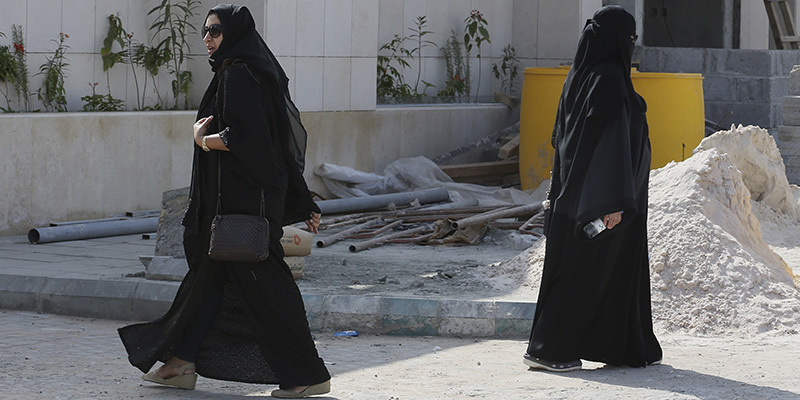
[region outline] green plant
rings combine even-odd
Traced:
[[[476,101],[480,90],[481,72],[481,46],[482,42],[491,43],[489,33],[487,29],[488,23],[483,16],[478,10],[472,10],[469,17],[465,18],[465,27],[464,44],[469,55],[473,47],[473,41],[476,48],[477,46],[478,70],[478,76],[476,90]]]
[[[16,62],[16,78],[14,82],[15,89],[21,110],[26,112],[30,111],[30,95],[26,57],[26,52],[24,44],[24,36],[22,26],[18,25],[12,25],[12,34],[14,50],[14,55]]]
[[[424,39],[424,36],[434,32],[424,30],[427,23],[426,16],[418,16],[415,22],[416,26],[409,29],[413,32],[408,38],[417,42],[417,47],[409,51],[412,57],[416,53],[418,63],[417,67],[418,71],[416,82],[414,88],[414,94],[417,96],[423,96],[428,88],[435,86],[421,79],[422,67],[422,50],[427,47],[436,47],[436,44],[432,41]],[[422,93],[419,93],[418,89],[420,81],[424,84],[425,88]]]
[[[147,88],[147,78],[144,79],[144,87],[142,91],[142,101],[139,110],[164,109],[166,101],[161,95],[156,78],[162,66],[166,65],[171,59],[171,54],[167,48],[160,49],[155,47],[151,47],[143,45],[138,45],[133,56],[136,63],[144,68],[146,72],[151,78],[157,98],[155,106],[146,106],[144,105]]]
[[[65,53],[70,47],[64,43],[69,37],[66,33],[60,32],[58,41],[52,40],[58,45],[52,56],[47,56],[45,63],[40,66],[40,72],[36,75],[44,75],[44,80],[42,86],[37,92],[37,96],[47,111],[67,111],[66,107],[67,103],[65,95],[64,80],[67,71],[66,67],[69,65],[66,61]]]
[[[514,84],[518,76],[519,62],[518,58],[516,56],[516,50],[510,43],[503,48],[503,56],[499,63],[492,66],[492,71],[496,79],[500,80],[501,86],[501,90],[512,96],[515,94]]]
[[[444,54],[447,79],[443,88],[438,92],[437,96],[444,97],[451,97],[458,101],[462,101],[462,96],[469,94],[470,88],[470,82],[469,78],[470,72],[468,59],[464,51],[463,44],[459,41],[458,36],[455,31],[451,31],[451,35],[441,49],[442,53]]]
[[[380,102],[387,103],[392,100],[420,100],[425,94],[426,90],[434,85],[421,79],[422,67],[422,60],[421,53],[424,48],[432,46],[436,47],[435,43],[423,37],[433,32],[424,29],[427,23],[426,16],[418,16],[415,21],[415,27],[408,28],[412,33],[408,36],[394,35],[393,39],[380,47],[378,56],[377,75],[377,94]],[[413,61],[417,57],[417,78],[413,87],[405,81],[404,70],[411,67],[409,60]],[[417,47],[410,49],[405,47],[405,43],[412,40]],[[425,86],[421,93],[419,88],[420,81]]]
[[[106,72],[108,94],[111,95],[111,90],[109,72],[108,72],[115,64],[124,60],[125,48],[125,43],[124,38],[126,34],[122,26],[122,22],[118,14],[110,14],[108,17],[109,25],[109,29],[106,37],[103,42],[103,46],[100,52],[103,63],[103,71]],[[117,52],[112,51],[112,47],[115,42],[119,44],[121,50]]]
[[[10,46],[0,46],[0,82],[3,82],[3,88],[0,88],[0,91],[5,99],[6,103],[6,107],[0,107],[0,111],[7,112],[13,112],[9,97],[9,90],[8,86],[9,82],[13,85],[16,80],[17,67],[15,58]],[[5,37],[4,33],[0,31],[0,37]]]
[[[96,94],[96,87],[99,82],[89,83],[89,84],[92,89],[92,95],[82,96],[81,100],[85,102],[83,109],[85,111],[118,111],[124,109],[124,103],[122,100],[112,97],[110,93],[105,95]]]
[[[403,70],[411,66],[403,57],[413,58],[413,54],[402,45],[409,38],[396,35],[391,41],[381,46],[377,59],[377,95],[380,102],[384,103],[388,102],[390,98],[395,98],[411,97],[413,93],[411,86],[404,81]],[[388,55],[380,54],[381,51],[388,52]]]
[[[149,29],[154,31],[153,38],[163,33],[164,37],[155,47],[161,55],[168,56],[171,63],[167,71],[176,78],[171,82],[175,108],[177,108],[182,93],[184,97],[184,108],[189,108],[189,92],[192,82],[192,72],[184,69],[185,62],[191,58],[188,53],[188,43],[185,37],[190,30],[196,33],[197,29],[190,21],[194,15],[194,11],[199,7],[197,0],[184,0],[180,1],[162,0],[160,4],[149,11],[147,15],[156,14],[156,19]]]

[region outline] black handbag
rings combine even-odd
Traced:
[[[221,157],[218,161],[218,192],[216,214],[212,222],[208,255],[212,260],[231,262],[259,262],[267,259],[269,255],[269,221],[264,217],[265,211],[264,189],[261,189],[261,207],[259,216],[240,214],[221,214]]]

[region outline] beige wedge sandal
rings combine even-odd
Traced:
[[[188,363],[181,366],[177,375],[167,379],[160,377],[157,373],[158,369],[153,370],[142,376],[143,380],[167,386],[188,390],[193,390],[195,387],[197,379],[197,373],[192,373],[188,374],[184,372],[188,370],[196,370],[195,363]],[[177,366],[176,364],[166,364],[164,365]]]
[[[310,386],[298,393],[289,390],[279,389],[274,390],[271,392],[271,396],[277,398],[305,398],[311,396],[320,395],[325,394],[330,392],[331,388],[330,384],[330,380],[324,382]]]

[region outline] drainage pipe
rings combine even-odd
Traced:
[[[421,204],[441,202],[449,200],[449,192],[444,188],[436,188],[417,191],[387,194],[341,199],[325,200],[317,202],[323,214],[333,214],[349,212],[354,212],[366,210],[373,210],[385,208],[391,204],[400,205],[404,205],[409,204],[416,200]]]
[[[33,228],[28,233],[28,241],[33,244],[87,239],[112,236],[116,236],[145,233],[149,233],[157,231],[158,225],[158,217],[153,217],[149,218],[137,218],[124,220],[106,221],[87,223],[62,225],[53,227]]]

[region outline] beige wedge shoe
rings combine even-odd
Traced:
[[[277,398],[305,398],[310,396],[319,395],[325,394],[330,392],[330,380],[324,382],[307,387],[306,389],[298,393],[288,390],[281,389],[277,389],[271,392],[271,396]]]
[[[177,375],[167,379],[160,377],[157,373],[158,368],[142,376],[143,380],[167,386],[188,390],[193,390],[195,387],[197,379],[197,374],[195,373],[186,374],[185,371],[190,370],[196,370],[195,363],[188,363],[181,366]]]

